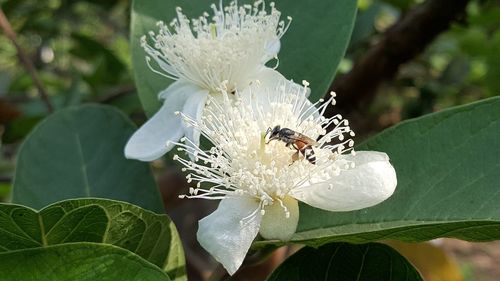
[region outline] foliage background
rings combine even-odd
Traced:
[[[17,34],[19,43],[34,64],[49,97],[56,110],[84,103],[96,103],[112,105],[140,124],[146,119],[132,79],[129,37],[129,29],[131,0],[109,0],[105,1],[85,0],[72,1],[58,0],[39,1],[31,0],[0,0],[0,4]],[[382,84],[376,93],[374,100],[363,106],[342,105],[355,125],[357,142],[403,120],[500,94],[500,1],[473,0],[469,3],[466,10],[466,17],[453,25],[425,48],[424,52],[401,66],[395,78]],[[1,143],[0,166],[0,197],[4,202],[9,199],[17,152],[21,142],[37,123],[48,115],[47,109],[41,100],[31,78],[19,61],[16,50],[9,40],[0,32],[0,125]],[[350,72],[358,60],[380,40],[384,32],[410,11],[424,2],[419,0],[359,0],[356,24],[346,56],[340,63],[337,79]],[[178,202],[176,195],[185,191],[184,179],[174,164],[161,160],[153,163],[166,208],[178,227],[184,242],[187,256],[196,257],[187,261],[190,269],[201,276],[212,265],[201,261],[204,254],[195,246],[194,237],[189,236],[194,221],[215,207],[209,202],[197,203],[195,209],[192,202]],[[500,274],[494,263],[489,266],[476,262],[481,259],[493,259],[499,252],[498,243],[490,248],[446,240],[443,247],[463,260],[462,269],[470,280],[491,280]],[[477,252],[486,252],[479,258]],[[185,215],[188,209],[190,216]]]

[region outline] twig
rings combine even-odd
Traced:
[[[427,0],[426,2],[416,7],[410,11],[383,34],[380,41],[368,50],[363,57],[357,61],[350,72],[336,80],[329,89],[337,93],[337,104],[333,110],[330,106],[325,115],[330,116],[340,112],[344,114],[349,113],[369,103],[376,94],[378,87],[382,82],[393,78],[397,72],[399,66],[413,59],[425,49],[438,35],[447,30],[452,22],[459,20],[465,15],[465,8],[470,0]]]
[[[7,38],[11,40],[17,51],[19,59],[24,66],[31,77],[37,89],[42,100],[45,104],[48,111],[53,113],[53,107],[45,90],[36,72],[36,70],[32,62],[18,43],[16,34],[6,16],[0,7],[0,26],[3,30]]]
[[[126,85],[121,85],[111,90],[107,95],[100,98],[99,98],[98,102],[101,103],[109,103],[124,95],[131,93],[133,93],[136,89],[134,85],[132,84],[124,84]]]
[[[217,266],[212,273],[208,280],[209,281],[224,281],[231,277],[230,276],[222,265],[223,264],[218,263]]]
[[[12,178],[8,176],[0,176],[0,183],[10,183],[12,182]]]
[[[219,263],[208,280],[209,281],[233,281],[240,280],[240,274],[246,274],[244,271],[249,267],[253,267],[265,262],[278,248],[278,247],[271,245],[262,248],[259,250],[247,255],[242,265],[233,276],[230,276],[223,266],[223,265]]]

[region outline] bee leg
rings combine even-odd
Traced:
[[[298,146],[294,143],[288,143],[288,147],[289,146],[291,145],[293,149],[297,150],[298,153],[300,150]]]
[[[297,151],[292,155],[291,162],[289,165],[289,166],[291,165],[298,160],[299,160],[300,156],[299,151]]]

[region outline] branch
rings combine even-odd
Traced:
[[[136,87],[132,84],[123,84],[125,85],[120,85],[109,91],[107,95],[100,98],[98,100],[99,103],[109,103],[119,98],[124,95],[131,93],[133,93],[136,89]]]
[[[3,30],[7,38],[11,40],[17,51],[19,58],[21,62],[24,66],[31,77],[37,89],[42,100],[45,104],[49,112],[53,112],[53,107],[43,86],[36,72],[36,70],[32,62],[18,43],[16,34],[13,29],[2,9],[0,7],[0,26]]]
[[[367,104],[373,99],[381,83],[394,77],[398,70],[399,66],[413,59],[419,54],[441,33],[448,30],[452,22],[465,18],[465,10],[469,0],[427,0],[426,2],[414,8],[385,32],[379,42],[368,50],[364,56],[357,61],[350,72],[336,80],[329,89],[338,93],[335,111],[346,114]],[[325,116],[331,116],[335,114],[330,107]]]
[[[0,183],[10,183],[12,182],[12,178],[8,176],[0,176]]]

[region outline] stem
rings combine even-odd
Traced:
[[[269,258],[270,256],[278,247],[273,245],[269,245],[260,249],[260,250],[247,255],[242,265],[233,276],[230,276],[221,264],[219,263],[208,280],[209,281],[236,281],[237,275],[244,267],[254,266],[263,262]]]
[[[3,30],[7,38],[11,40],[17,51],[19,59],[24,66],[31,77],[38,91],[40,96],[46,107],[49,113],[53,112],[53,107],[46,92],[42,83],[38,76],[35,68],[32,62],[24,51],[18,43],[16,34],[6,16],[0,7],[0,26]]]
[[[411,10],[384,33],[378,43],[369,49],[355,64],[350,72],[334,81],[325,97],[327,100],[330,90],[338,93],[337,102],[335,108],[329,107],[326,112],[326,118],[338,113],[347,114],[368,104],[374,98],[381,83],[394,78],[400,66],[416,57],[443,32],[447,31],[452,23],[462,21],[466,14],[466,7],[470,0],[428,0]]]
[[[210,277],[208,280],[209,281],[224,281],[231,277],[230,276],[222,265],[223,264],[218,263],[217,267],[215,268]]]

